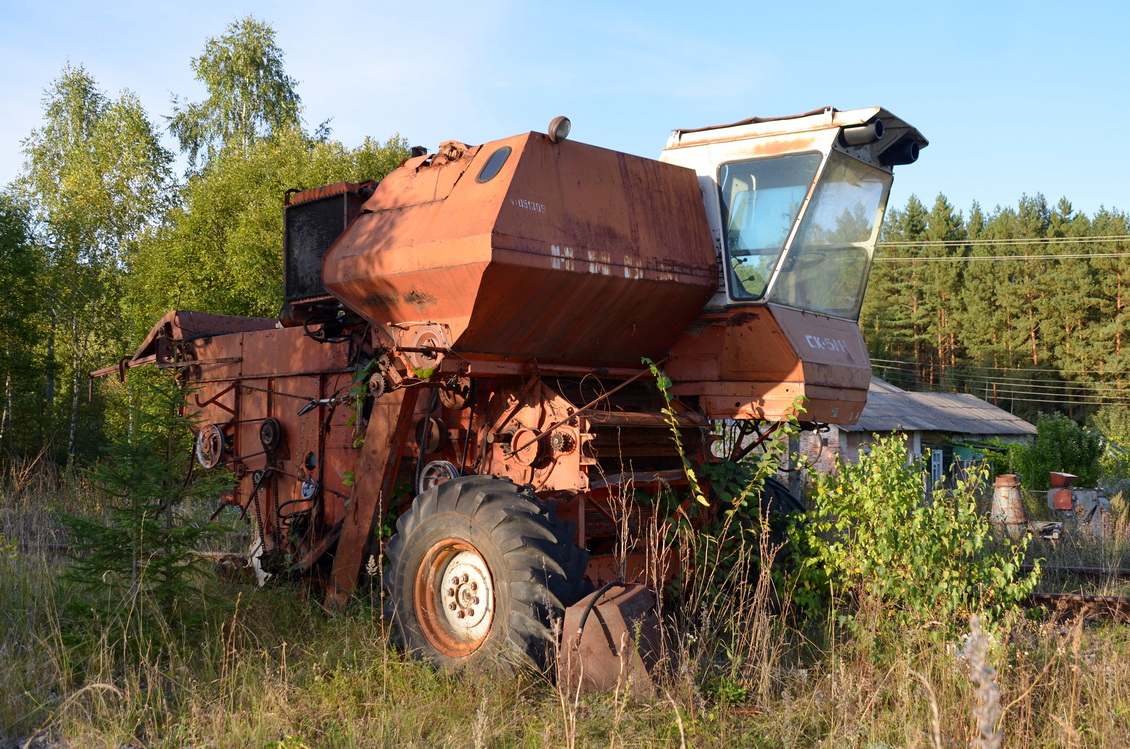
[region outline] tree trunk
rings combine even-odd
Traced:
[[[80,394],[80,385],[81,359],[79,345],[78,321],[77,315],[72,317],[73,372],[72,383],[73,388],[69,421],[67,459],[68,468],[73,467],[75,462]]]
[[[51,309],[49,313],[50,322],[47,341],[46,380],[46,396],[49,413],[54,414],[55,398],[55,334],[57,319],[55,310]]]
[[[6,433],[6,428],[12,417],[12,399],[11,376],[9,371],[5,378],[5,389],[4,408],[0,420],[0,460],[2,460],[4,453],[4,441]]]

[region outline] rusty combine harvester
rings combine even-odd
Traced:
[[[477,146],[446,141],[436,153],[413,156],[378,183],[341,183],[289,194],[285,211],[285,307],[278,321],[172,311],[155,326],[130,364],[155,363],[196,386],[186,409],[200,418],[195,452],[201,466],[232,471],[239,481],[223,501],[245,509],[258,539],[253,555],[264,571],[324,580],[327,604],[341,605],[385,551],[383,580],[396,633],[405,647],[445,667],[513,653],[545,666],[555,645],[550,624],[559,619],[614,630],[584,654],[615,658],[624,631],[646,618],[652,593],[639,588],[649,564],[645,549],[631,546],[621,530],[645,527],[655,508],[624,500],[631,489],[687,488],[686,474],[645,357],[660,363],[667,375],[683,449],[694,464],[711,461],[711,424],[771,425],[789,417],[801,397],[811,423],[853,423],[865,404],[871,368],[857,320],[895,165],[912,163],[927,142],[916,129],[882,109],[828,110],[673,133],[658,161],[567,141],[568,119],[555,119],[548,135],[532,132]],[[396,518],[395,534],[385,541],[378,531],[387,518]]]

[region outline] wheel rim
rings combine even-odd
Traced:
[[[422,560],[415,581],[415,598],[417,619],[426,638],[436,650],[450,657],[465,656],[477,650],[488,638],[495,614],[494,588],[491,574],[486,562],[474,546],[461,539],[448,538],[432,546]]]

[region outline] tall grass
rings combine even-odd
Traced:
[[[358,600],[344,615],[329,616],[319,607],[320,591],[290,582],[260,589],[218,578],[209,584],[216,596],[196,630],[165,620],[150,646],[125,647],[69,610],[76,593],[59,579],[63,558],[28,541],[62,542],[53,514],[56,508],[99,512],[80,480],[56,476],[19,483],[5,482],[0,493],[0,546],[0,738],[17,745],[32,739],[39,745],[91,747],[454,747],[631,746],[902,747],[966,746],[982,738],[977,716],[984,713],[964,643],[937,630],[899,630],[882,609],[861,612],[866,624],[848,632],[834,626],[834,618],[802,619],[768,574],[776,549],[764,534],[727,565],[728,586],[693,577],[679,599],[665,606],[672,666],[653,701],[636,701],[626,693],[565,696],[541,678],[441,674],[393,649],[378,609]],[[1130,631],[1114,624],[1031,621],[1018,616],[989,630],[981,663],[995,672],[1005,747],[1126,746],[1130,738]],[[700,560],[717,550],[692,533],[674,541],[667,535],[640,540]]]

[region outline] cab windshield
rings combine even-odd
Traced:
[[[858,318],[881,214],[891,182],[891,175],[839,152],[832,152],[794,239],[786,250],[786,242],[821,162],[821,154],[809,153],[723,165],[719,176],[722,192],[730,293],[735,300],[767,300],[791,307],[853,320]]]

